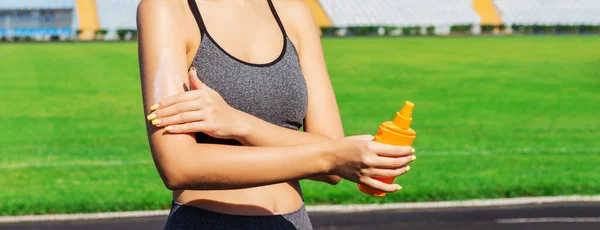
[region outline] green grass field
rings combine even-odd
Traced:
[[[398,179],[405,189],[382,199],[369,197],[357,191],[355,184],[344,182],[334,187],[314,182],[303,182],[307,204],[375,203],[577,194],[600,194],[600,37],[431,37],[427,38],[325,38],[324,45],[329,69],[340,107],[347,135],[375,133],[380,123],[391,118],[407,99],[416,103],[413,126],[417,133],[416,147],[418,159],[408,174]],[[145,135],[135,43],[61,43],[57,44],[0,44],[0,200],[0,215],[163,209],[170,205],[170,193],[163,185],[153,165]]]

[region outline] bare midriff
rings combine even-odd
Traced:
[[[304,205],[298,181],[250,188],[231,190],[178,190],[173,192],[173,200],[179,203],[211,211],[228,214],[241,215],[276,215],[294,212]]]

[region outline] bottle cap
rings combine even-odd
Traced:
[[[399,127],[403,129],[409,129],[412,121],[412,112],[415,104],[409,101],[405,101],[403,108],[398,112],[397,113],[393,121],[394,124]]]

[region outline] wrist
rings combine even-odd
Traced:
[[[336,152],[337,154],[336,147],[336,142],[334,141],[326,141],[328,142],[323,142],[319,144],[318,143],[319,149],[319,158],[317,161],[320,166],[322,174],[332,174],[332,172],[336,167],[337,157]]]

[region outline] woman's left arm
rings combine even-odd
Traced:
[[[308,92],[308,105],[306,117],[304,123],[304,132],[285,128],[272,124],[249,114],[234,110],[225,103],[217,93],[211,90],[202,97],[175,95],[160,102],[159,109],[150,114],[152,119],[160,119],[161,121],[158,127],[168,127],[169,132],[177,133],[204,132],[214,137],[235,139],[247,146],[281,146],[305,144],[344,138],[344,133],[336,100],[326,67],[320,37],[320,32],[307,5],[301,1],[295,4],[295,9],[284,9],[288,11],[293,11],[294,28],[298,35],[298,41],[295,45],[298,52],[302,72],[306,81]],[[189,113],[189,111],[166,111],[169,107],[174,108],[177,103],[183,104],[187,100],[217,101],[223,103],[202,103],[205,111],[211,111],[211,115],[204,111],[202,121],[190,126],[191,121],[177,114]],[[340,180],[338,176],[330,175],[311,179],[325,182],[336,185]],[[192,73],[190,77],[191,84],[206,91],[206,87],[194,77],[196,73]],[[181,94],[193,94],[194,92],[189,91]],[[209,131],[203,129],[202,127],[211,127]],[[216,107],[208,110],[206,106]],[[225,110],[228,114],[218,113]],[[220,97],[215,100],[209,97]]]

